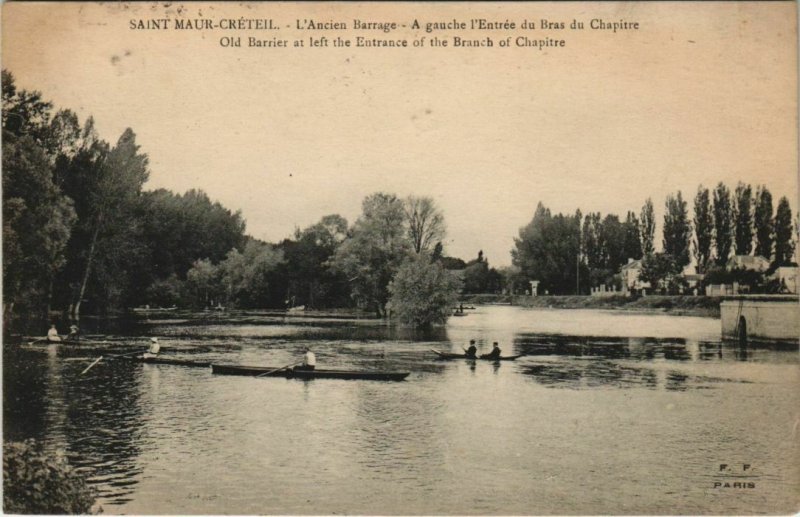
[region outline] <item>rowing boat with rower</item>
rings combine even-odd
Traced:
[[[441,359],[468,359],[473,360],[477,359],[491,361],[511,361],[515,360],[525,354],[512,355],[510,356],[500,356],[499,358],[482,356],[473,357],[469,357],[465,354],[443,352],[435,349],[430,349]]]
[[[307,379],[335,379],[358,380],[403,381],[411,372],[375,371],[353,371],[320,369],[308,370],[289,368],[277,368],[265,366],[244,366],[211,364],[213,374],[249,376],[262,376]]]

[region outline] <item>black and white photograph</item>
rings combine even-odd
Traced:
[[[224,515],[781,515],[800,512],[800,345],[798,155],[798,11],[796,2],[11,2],[2,8],[3,514]]]

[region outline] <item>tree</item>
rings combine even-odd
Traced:
[[[102,144],[94,150],[94,161],[90,155],[91,169],[84,171],[88,177],[86,194],[89,210],[82,222],[88,237],[85,247],[86,251],[83,263],[83,273],[73,305],[73,315],[77,320],[80,315],[80,308],[85,295],[92,271],[99,259],[113,262],[116,257],[131,257],[126,253],[131,235],[131,215],[143,184],[149,175],[147,156],[139,153],[139,148],[135,140],[135,135],[131,129],[126,129],[119,139],[116,146],[107,152]],[[110,286],[106,284],[99,287],[107,290]],[[106,278],[115,278],[113,273]]]
[[[652,200],[649,197],[645,202],[642,208],[640,218],[640,236],[643,255],[648,255],[654,253],[655,231],[655,218]]]
[[[515,238],[515,247],[512,251],[512,260],[514,265],[520,268],[521,273],[526,280],[539,280],[543,289],[555,294],[564,294],[575,293],[579,265],[581,233],[579,217],[559,214],[552,216],[549,210],[539,203],[532,221],[526,226],[520,229],[518,238]]]
[[[740,182],[737,186],[735,190],[734,221],[735,219],[735,249],[737,255],[748,255],[752,252],[753,233],[752,186],[744,184]]]
[[[788,264],[793,262],[794,245],[793,238],[792,214],[787,197],[781,197],[778,204],[774,224],[775,246],[775,257],[774,264],[779,266]]]
[[[345,306],[349,300],[349,289],[344,275],[331,269],[328,264],[341,243],[346,239],[348,226],[347,221],[339,215],[329,215],[324,217],[317,223],[301,231],[296,232],[294,240],[286,240],[278,246],[283,250],[286,260],[283,268],[286,286],[283,300],[287,300],[294,305],[305,305],[310,307]]]
[[[366,197],[362,203],[362,214],[351,229],[349,238],[342,242],[330,263],[334,271],[343,273],[350,283],[352,296],[356,299],[357,303],[374,311],[379,318],[385,314],[385,306],[389,299],[388,285],[397,270],[413,250],[408,239],[404,204],[393,194],[377,193]]]
[[[582,253],[586,263],[590,269],[595,269],[603,267],[603,248],[601,240],[601,216],[598,211],[597,213],[588,213],[583,220],[582,233]]]
[[[200,307],[208,307],[220,302],[224,291],[222,288],[222,271],[208,259],[198,259],[194,263],[186,275],[186,279],[187,289],[191,296],[193,305]]]
[[[705,188],[700,184],[694,200],[694,220],[693,218],[695,236],[694,245],[694,255],[697,262],[697,268],[698,272],[705,272],[711,259],[714,226],[709,189]]]
[[[690,254],[691,224],[688,219],[687,203],[683,200],[681,192],[679,190],[675,196],[669,195],[666,201],[666,210],[664,218],[663,239],[663,244],[664,252],[672,257],[677,265],[682,268],[690,263]]]
[[[430,249],[431,246],[444,239],[446,231],[443,214],[436,207],[433,198],[410,196],[405,201],[404,206],[408,227],[408,234],[413,249],[417,254]]]
[[[763,185],[757,189],[754,214],[754,223],[756,238],[756,245],[755,254],[766,258],[770,260],[773,254],[773,210],[772,197],[770,191]]]
[[[625,260],[630,259],[638,260],[642,258],[643,253],[639,230],[639,221],[635,213],[631,211],[628,211],[624,225],[624,234],[623,253]]]
[[[247,242],[242,253],[235,249],[231,250],[225,260],[219,265],[228,303],[236,306],[262,308],[268,306],[271,276],[284,259],[283,252],[266,243],[252,239]]]
[[[713,201],[714,231],[714,236],[716,248],[716,261],[717,265],[723,266],[727,263],[732,245],[732,226],[733,216],[729,189],[724,184],[720,182],[714,190]]]
[[[400,266],[388,287],[390,295],[389,307],[393,316],[403,323],[423,328],[436,324],[442,324],[446,322],[458,300],[458,294],[461,288],[461,281],[451,272],[444,269],[440,263],[431,260],[427,254],[423,253],[409,258]]]
[[[654,253],[644,257],[640,274],[640,279],[645,282],[649,283],[653,289],[666,289],[671,292],[676,292],[682,285],[680,274],[682,269],[673,256],[667,253]]]
[[[28,136],[19,137],[5,131],[2,150],[3,219],[3,263],[4,319],[9,325],[16,308],[36,312],[49,307],[54,276],[65,263],[64,251],[75,220],[75,214],[71,200],[63,195],[52,180],[52,168],[44,151]]]

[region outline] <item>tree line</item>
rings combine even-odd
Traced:
[[[693,261],[699,273],[705,274],[710,281],[726,281],[730,275],[725,270],[731,255],[758,255],[768,260],[773,268],[792,264],[795,243],[792,213],[787,197],[782,197],[774,211],[772,196],[767,187],[760,184],[754,191],[753,186],[739,182],[733,191],[721,182],[712,190],[700,185],[694,199],[693,216],[690,220],[689,208],[680,191],[667,196],[662,227],[661,251],[656,252],[654,205],[649,197],[638,214],[629,210],[623,220],[613,213],[603,217],[599,212],[583,215],[579,209],[573,215],[553,214],[539,202],[531,223],[520,229],[512,254],[513,265],[518,269],[517,290],[529,280],[540,280],[541,288],[552,294],[588,293],[591,288],[602,284],[619,287],[623,279],[617,274],[628,259],[642,260],[642,280],[677,291],[685,281],[680,272]]]
[[[269,243],[247,236],[242,214],[227,209],[196,189],[179,195],[164,189],[149,191],[143,189],[149,175],[149,164],[131,129],[126,129],[113,146],[98,137],[91,117],[81,125],[75,113],[67,109],[58,110],[38,92],[18,89],[10,71],[2,70],[3,181],[3,241],[4,321],[6,330],[65,312],[76,320],[83,313],[101,315],[136,306],[283,308],[302,305],[316,308],[357,306],[381,316],[391,313],[403,321],[421,326],[444,321],[451,311],[463,281],[447,267],[459,269],[459,259],[444,256],[442,243],[446,230],[444,216],[431,198],[411,196],[402,199],[391,193],[376,193],[363,199],[361,214],[352,226],[341,215],[329,215],[281,242]],[[482,257],[470,277],[474,289],[482,289],[490,273]]]

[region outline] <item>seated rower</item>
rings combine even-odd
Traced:
[[[302,365],[297,366],[296,369],[303,370],[314,370],[316,363],[316,358],[314,354],[308,346],[304,348],[305,353],[303,359]]]
[[[46,338],[47,342],[55,343],[63,341],[59,335],[55,324],[51,324],[51,325]]]
[[[501,356],[501,350],[499,347],[497,342],[494,342],[492,351],[490,353],[482,355],[481,357],[487,359],[493,359],[498,360]]]
[[[153,358],[157,357],[160,351],[160,346],[156,337],[152,337],[150,340],[151,342],[150,346],[147,352],[143,353],[143,358],[146,359]]]
[[[79,328],[77,325],[73,324],[70,327],[70,331],[68,335],[66,336],[66,340],[71,340],[75,341],[79,340]]]
[[[474,340],[470,340],[470,346],[466,349],[465,350],[465,354],[466,358],[471,358],[473,359],[477,357],[476,355],[477,353],[477,349],[475,345],[475,340],[473,339]]]

